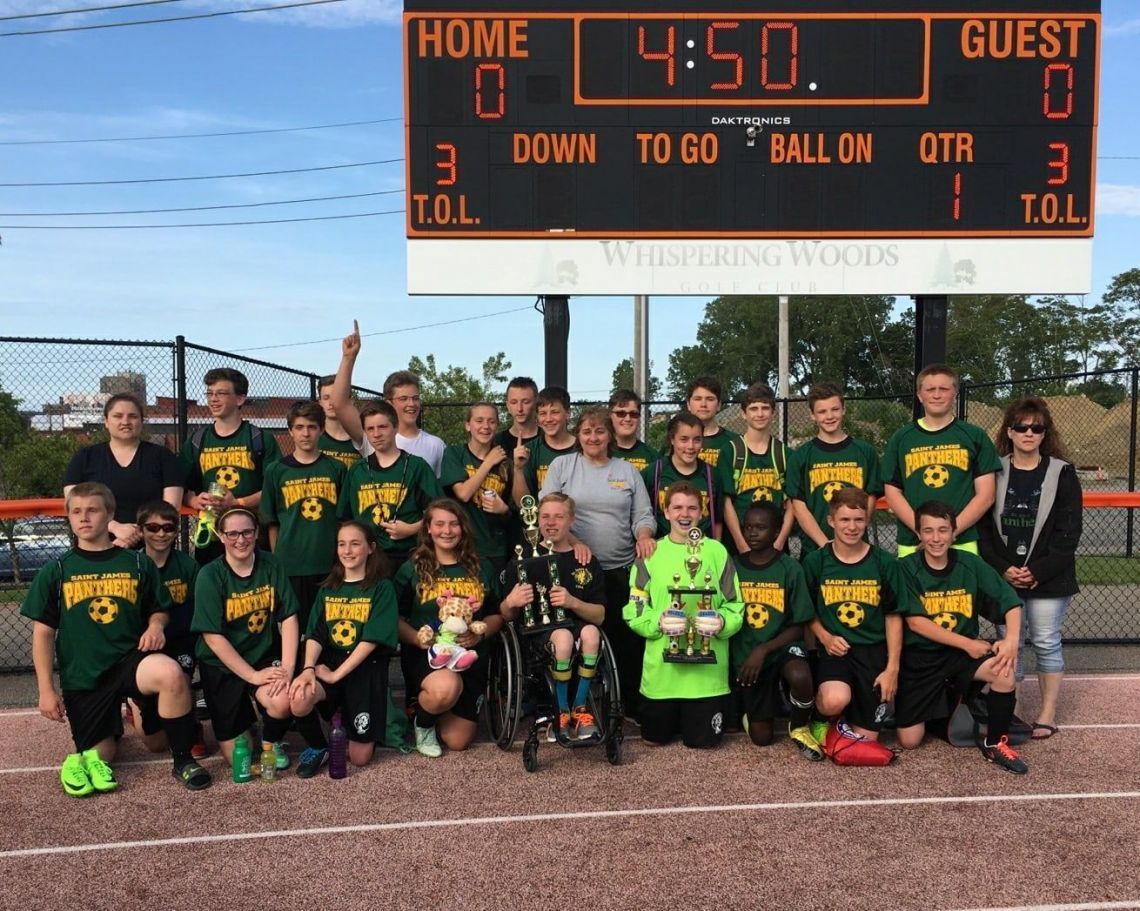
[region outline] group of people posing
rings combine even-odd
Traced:
[[[1081,529],[1081,491],[1044,400],[1026,397],[1009,406],[995,442],[956,415],[957,375],[948,366],[928,366],[916,379],[924,416],[895,432],[882,455],[846,431],[843,390],[819,383],[807,395],[816,435],[793,450],[773,434],[776,400],[770,387],[756,383],[742,395],[743,435],[719,427],[722,389],[714,377],[695,379],[659,453],[637,437],[642,402],[628,389],[573,415],[566,390],[515,377],[506,391],[510,425],[500,431],[498,405],[480,402],[467,409],[467,440],[450,446],[420,428],[420,381],[404,370],[388,377],[382,401],[354,402],[350,390],[361,338],[356,330],[343,341],[340,369],[320,383],[320,402],[297,402],[287,413],[292,452],[283,457],[273,433],[240,417],[249,382],[234,369],[206,373],[206,402],[214,422],[196,428],[178,455],[142,440],[143,404],[128,394],[113,396],[104,408],[109,441],[80,450],[69,467],[63,488],[75,546],[37,574],[21,608],[32,624],[40,713],[70,724],[76,747],[60,768],[64,792],[78,797],[119,787],[110,764],[123,729],[122,702],[151,750],[171,750],[174,776],[191,790],[209,786],[206,739],[193,711],[190,682],[197,669],[214,737],[228,761],[238,738],[260,735],[262,756],[287,769],[285,735],[292,725],[306,743],[296,774],[309,778],[328,760],[325,722],[339,712],[356,766],[369,762],[378,743],[431,756],[468,747],[476,733],[489,651],[501,629],[537,604],[538,593],[515,559],[524,532],[523,498],[536,499],[535,523],[558,568],[545,598],[574,622],[545,636],[559,730],[572,739],[600,736],[587,698],[601,655],[601,630],[609,640],[627,714],[638,722],[646,743],[710,747],[739,725],[758,746],[773,742],[776,717],[789,714],[789,736],[803,756],[816,761],[857,742],[874,743],[891,713],[901,748],[919,747],[928,723],[946,716],[950,698],[986,684],[987,727],[977,743],[985,758],[1014,773],[1028,770],[1008,739],[1026,634],[1035,649],[1042,700],[1033,735],[1052,736],[1062,671],[1061,624],[1076,586],[1075,552]],[[174,547],[183,506],[200,513],[211,530],[190,557]],[[897,557],[867,540],[881,494],[897,522]],[[689,628],[713,658],[690,663],[669,658]],[[407,704],[396,708],[387,687],[388,657],[399,653]],[[998,624],[997,642],[979,639],[981,617]]]

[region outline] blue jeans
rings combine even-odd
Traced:
[[[1062,628],[1072,596],[1048,597],[1029,597],[1024,600],[1016,674],[1016,678],[1019,682],[1024,678],[1023,655],[1027,640],[1036,655],[1036,665],[1038,673],[1060,673],[1064,671],[1064,664],[1062,648]],[[998,626],[999,635],[1004,635],[1004,626]]]

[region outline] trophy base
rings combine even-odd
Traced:
[[[678,653],[672,653],[665,649],[663,656],[663,661],[667,663],[688,664],[717,664],[717,659],[715,653],[711,652],[704,654],[697,652],[692,655],[689,655],[683,651]]]
[[[562,621],[552,620],[547,624],[543,624],[540,620],[536,620],[533,625],[527,626],[520,622],[516,623],[516,631],[523,636],[527,636],[542,633],[548,633],[556,629],[569,628],[575,627],[573,621],[568,618]]]

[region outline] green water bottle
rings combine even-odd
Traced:
[[[272,782],[276,780],[276,754],[271,743],[263,743],[260,761],[260,777],[262,782]]]
[[[235,741],[232,757],[232,779],[234,783],[247,783],[252,781],[251,752],[247,737],[243,733]]]

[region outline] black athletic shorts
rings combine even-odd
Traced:
[[[121,705],[124,697],[140,700],[146,700],[137,685],[137,670],[139,665],[148,654],[132,649],[113,667],[105,672],[93,690],[63,690],[62,698],[77,751],[81,752],[94,746],[105,739],[122,735]]]
[[[642,695],[640,725],[642,736],[645,740],[660,744],[670,743],[679,733],[685,746],[692,748],[709,748],[719,744],[723,736],[725,696],[717,696],[694,699],[652,699]]]
[[[846,683],[851,689],[852,695],[850,702],[843,714],[849,724],[871,731],[880,731],[887,711],[878,690],[874,688],[874,680],[886,668],[887,654],[885,643],[873,645],[851,645],[847,654],[838,657],[830,655],[820,648],[816,678],[817,688],[826,682],[835,681]]]
[[[384,743],[387,718],[387,679],[388,663],[386,655],[379,658],[371,656],[363,662],[345,678],[334,684],[320,682],[327,696],[318,707],[323,718],[330,719],[338,709],[341,713],[342,723],[350,741],[361,743]]]
[[[739,693],[740,710],[748,716],[749,722],[758,721],[772,721],[783,708],[780,690],[783,670],[787,663],[794,660],[806,661],[806,654],[801,644],[782,649],[762,669],[756,683],[748,687],[737,685],[733,688]]]
[[[458,717],[474,722],[478,721],[486,678],[487,661],[480,659],[477,663],[465,671],[459,673],[463,683],[463,687],[458,700],[448,711]],[[401,665],[405,680],[407,700],[416,700],[420,691],[422,682],[433,670],[427,665],[427,651],[413,646],[401,652]]]
[[[948,717],[951,710],[949,690],[953,690],[957,696],[968,693],[976,672],[991,656],[973,659],[963,650],[951,647],[928,648],[910,647],[903,650],[899,682],[899,690],[895,703],[896,728],[901,728],[936,719]]]
[[[259,714],[264,714],[261,706],[256,703],[255,694],[257,688],[244,680],[225,667],[219,667],[203,661],[199,666],[201,684],[215,738],[219,741],[232,740],[252,727]],[[256,671],[276,664],[274,660],[267,660],[255,666]]]
[[[168,638],[161,652],[176,661],[188,678],[192,677],[197,662],[194,650],[197,634],[187,633]],[[139,724],[143,733],[149,735],[159,732],[162,728],[157,706],[157,696],[135,698],[140,714]]]

